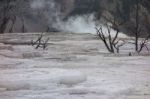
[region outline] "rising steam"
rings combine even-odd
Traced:
[[[66,21],[65,22],[61,21],[58,23],[57,24],[58,27],[63,31],[71,32],[76,33],[95,33],[95,28],[96,22],[94,20],[95,18],[93,14],[91,14],[87,15],[77,16],[71,17]]]
[[[90,14],[81,16],[74,16],[70,17],[67,21],[63,21],[62,18],[62,12],[61,14],[60,9],[59,4],[58,4],[52,0],[32,0],[31,4],[31,8],[35,9],[36,10],[42,10],[43,16],[47,18],[48,19],[48,23],[47,24],[51,25],[49,26],[55,28],[61,31],[67,32],[80,33],[95,33],[95,24],[96,24],[94,20],[95,19],[94,14]]]
[[[96,34],[96,32],[95,27],[99,27],[100,24],[96,24],[98,23],[94,20],[96,19],[93,13],[84,15],[73,16],[69,18],[67,18],[69,19],[65,21],[61,20],[63,19],[63,15],[60,10],[60,5],[55,2],[53,1],[55,0],[32,0],[31,4],[31,8],[35,9],[36,10],[42,10],[43,12],[42,11],[43,16],[47,18],[48,22],[49,23],[45,23],[47,24],[51,27],[56,29],[60,31],[66,32],[79,33],[89,33]],[[116,31],[112,30],[111,31],[112,36],[115,36]],[[108,32],[107,31],[106,27],[104,25],[103,27],[104,33]],[[124,37],[125,36],[121,33],[120,35]]]

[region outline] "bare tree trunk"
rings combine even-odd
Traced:
[[[0,33],[4,33],[5,30],[7,26],[7,24],[9,20],[10,19],[5,17],[2,21],[3,21],[1,25],[0,26]]]
[[[24,34],[26,31],[25,24],[23,16],[21,19],[22,23],[22,28],[21,29]]]
[[[10,34],[11,33],[13,32],[13,28],[16,21],[16,17],[15,16],[12,20],[12,24],[10,29],[9,30]]]
[[[136,7],[136,16],[135,25],[136,23],[135,32],[135,51],[138,52],[138,47],[139,33],[139,0],[137,0]]]

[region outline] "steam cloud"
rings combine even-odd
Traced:
[[[48,22],[47,24],[53,28],[55,28],[59,30],[64,32],[81,33],[89,33],[96,34],[95,26],[99,27],[100,25],[101,24],[97,24],[95,20],[95,17],[93,13],[84,15],[80,16],[82,15],[74,16],[70,17],[67,21],[63,21],[62,18],[63,18],[63,14],[60,11],[60,5],[58,4],[53,0],[32,0],[31,4],[31,8],[32,8],[36,10],[43,10],[43,16],[47,18]],[[116,31],[112,30],[111,31],[112,36],[115,36]],[[107,31],[106,27],[104,25],[103,27],[104,33],[108,32]],[[120,36],[122,37],[126,36],[121,33],[120,32]]]
[[[61,31],[67,32],[80,33],[93,33],[97,32],[95,30],[95,26],[96,22],[93,20],[95,19],[94,14],[83,15],[81,16],[76,16],[70,17],[67,21],[63,21],[62,18],[62,13],[60,12],[60,8],[59,4],[58,4],[52,0],[32,0],[31,4],[31,8],[35,9],[36,10],[43,10],[44,12],[43,11],[43,16],[47,18],[48,19],[48,23],[46,24],[48,24],[52,27],[60,30]]]
[[[77,16],[71,17],[66,21],[64,22],[61,21],[57,24],[59,28],[63,31],[66,31],[76,33],[95,33],[96,32],[95,29],[96,22],[94,20],[94,14],[90,14],[88,15]]]

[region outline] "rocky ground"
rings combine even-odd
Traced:
[[[48,37],[50,38],[47,49],[37,49],[30,45],[31,40],[36,40],[39,34],[35,33],[28,33],[24,34],[18,33],[13,34],[1,34],[0,37],[0,99],[71,99],[69,98],[76,99],[150,99],[150,59],[149,54],[128,56],[128,52],[134,48],[131,46],[126,46],[120,54],[109,54],[105,48],[102,42],[95,36],[91,34],[83,34],[61,33],[53,33],[45,34],[44,39]]]

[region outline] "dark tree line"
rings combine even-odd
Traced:
[[[24,14],[29,12],[26,11],[28,11],[25,6],[28,2],[29,4],[28,0],[0,0],[0,12],[1,10],[0,17],[0,33],[4,33],[6,29],[9,22],[11,22],[11,25],[9,29],[9,32],[13,32],[13,27],[16,21],[17,17],[21,17],[20,18],[22,22],[22,32],[25,32],[24,19]]]
[[[134,15],[136,11],[135,8],[135,6],[138,0],[70,0],[73,2],[68,2],[70,1],[68,0],[63,0],[64,1],[63,2],[67,2],[69,3],[59,3],[63,1],[61,0],[55,0],[53,1],[57,1],[60,5],[63,4],[75,3],[70,5],[74,6],[70,8],[69,7],[70,6],[61,5],[67,7],[69,8],[67,8],[63,9],[63,6],[62,9],[63,10],[67,10],[67,15],[63,17],[66,18],[68,18],[73,15],[92,13],[95,13],[96,17],[98,21],[102,19],[104,13],[108,12],[111,16],[116,18],[116,22],[120,23],[121,20],[121,22],[126,21],[126,23],[120,27],[119,26],[119,30],[129,35],[135,36],[135,33],[131,32],[130,27],[132,27],[135,23],[135,15]],[[25,18],[32,18],[33,22],[35,20],[36,22],[41,20],[41,19],[45,20],[44,18],[44,14],[42,17],[43,12],[46,12],[42,10],[36,13],[38,13],[39,14],[34,15],[34,18],[31,14],[35,13],[30,7],[30,4],[32,0],[0,0],[0,12],[1,10],[0,17],[0,33],[4,33],[7,27],[7,25],[11,20],[11,25],[8,32],[13,32],[13,27],[17,19],[17,17],[19,17],[22,23],[22,29],[21,27],[22,32],[26,32],[26,27],[24,23],[26,22]],[[150,9],[150,0],[140,0],[139,5],[140,5],[140,9],[139,13],[140,17],[140,23],[142,23],[140,26],[142,25],[142,30],[145,30],[141,33],[140,37],[147,37],[148,33],[149,35],[148,31],[150,31]],[[51,31],[52,30],[49,26],[47,30]],[[42,22],[46,24],[45,26],[48,26],[49,24],[45,22]],[[51,16],[54,13],[50,13]],[[68,9],[71,9],[70,12]],[[142,17],[141,15],[142,13]]]
[[[13,20],[15,20],[15,16],[11,16],[11,14],[12,10],[16,7],[13,5],[13,2],[15,2],[15,0],[1,0],[0,3],[0,11],[1,9],[0,18],[0,33],[4,33],[5,30],[8,22],[10,19]]]

